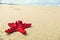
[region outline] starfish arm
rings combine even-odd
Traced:
[[[8,23],[8,26],[11,27],[16,27],[16,24],[14,23]]]
[[[26,34],[26,31],[22,28],[18,28],[18,31],[22,33],[22,34]]]
[[[15,31],[13,28],[11,28],[4,31],[7,33],[11,33]]]
[[[26,23],[24,23],[23,26],[23,28],[29,28],[31,26],[31,22],[30,24]]]
[[[21,24],[22,24],[22,21],[18,20],[18,23]]]

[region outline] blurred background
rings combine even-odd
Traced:
[[[8,4],[23,4],[34,5],[59,5],[60,4],[60,0],[0,0],[0,4],[1,3],[5,4],[3,3]]]

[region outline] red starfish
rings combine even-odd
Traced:
[[[21,32],[22,34],[26,34],[26,31],[23,29],[28,28],[31,26],[31,23],[22,23],[22,21],[17,21],[14,23],[8,23],[8,26],[11,28],[4,31],[7,33],[11,33],[17,31]]]

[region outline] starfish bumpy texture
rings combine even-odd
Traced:
[[[9,34],[14,32],[17,31],[21,32],[22,34],[26,34],[25,28],[27,28],[31,27],[31,23],[21,23],[23,22],[19,20],[14,23],[8,23],[8,25],[10,28],[4,31]]]

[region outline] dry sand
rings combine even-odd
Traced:
[[[28,6],[14,5],[0,5],[0,40],[60,40],[60,7],[55,6],[51,6],[49,7],[50,6],[45,7],[47,6]],[[23,35],[19,32],[15,32],[9,35],[8,35],[3,31],[8,28],[10,27],[7,25],[9,22],[15,22],[17,20],[22,20],[23,22],[27,22],[32,23],[32,27],[27,29],[26,28],[27,34],[28,35]]]

